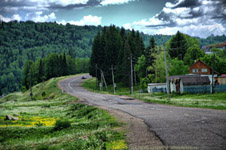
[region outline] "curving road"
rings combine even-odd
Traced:
[[[171,149],[183,149],[218,150],[226,150],[226,111],[211,110],[207,109],[191,108],[177,107],[165,105],[155,104],[146,103],[138,100],[128,100],[124,98],[119,96],[99,94],[90,92],[80,86],[82,82],[81,76],[77,76],[63,80],[59,83],[61,88],[68,93],[84,100],[93,105],[105,106],[125,112],[135,117],[143,119],[150,129],[152,131],[159,137],[165,146]]]

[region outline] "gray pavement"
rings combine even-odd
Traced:
[[[119,96],[99,94],[90,92],[80,86],[82,82],[81,76],[65,79],[59,83],[61,87],[65,91],[70,94],[85,100],[86,101],[91,104],[113,108],[127,113],[133,116],[143,119],[150,129],[152,131],[158,136],[166,147],[170,147],[170,149],[175,149],[179,150],[184,149],[219,150],[226,150],[226,111],[212,110],[208,109],[190,108],[179,107],[164,105],[147,103],[137,100],[127,100]]]

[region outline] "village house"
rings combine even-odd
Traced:
[[[226,42],[223,43],[217,44],[205,46],[202,47],[202,50],[207,54],[211,54],[212,53],[211,50],[213,48],[223,49],[221,50],[226,49]]]
[[[189,72],[191,74],[199,74],[210,75],[212,73],[212,69],[206,64],[202,61],[200,60],[196,61],[192,66],[191,64]]]
[[[195,75],[180,75],[176,76],[169,76],[169,82],[170,90],[171,94],[173,92],[179,93],[181,94],[185,92],[190,93],[209,93],[210,91],[210,81],[208,77],[207,76]]]
[[[205,93],[218,92],[222,92],[226,91],[226,74],[224,74],[219,77],[216,77],[219,75],[215,74],[212,75],[212,68],[207,65],[207,64],[200,60],[199,60],[194,63],[194,64],[190,66],[189,74],[187,75],[182,75],[170,76],[168,77],[169,83],[169,89],[171,93],[174,92],[182,94],[183,92],[195,94],[196,93]],[[148,84],[148,91],[149,93],[160,92],[166,92],[166,83],[150,83],[152,84]],[[212,80],[214,81],[212,85]]]
[[[191,74],[204,76],[208,76],[210,81],[210,84],[212,84],[212,80],[214,80],[214,84],[216,82],[217,78],[217,74],[214,74],[212,77],[212,68],[207,65],[207,64],[200,60],[196,61],[192,66],[191,64],[189,72]]]

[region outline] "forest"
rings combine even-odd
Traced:
[[[122,55],[122,47],[129,49],[134,54],[133,62],[134,64],[138,62],[138,58],[143,55],[147,47],[150,47],[149,42],[153,36],[156,46],[159,47],[173,37],[169,35],[154,35],[152,36],[123,29],[124,34],[120,32],[121,28],[117,27],[87,26],[76,26],[68,24],[64,25],[58,24],[56,22],[36,23],[32,21],[20,22],[16,21],[6,22],[1,21],[0,24],[0,95],[4,95],[16,91],[20,91],[22,87],[22,79],[24,78],[23,69],[29,60],[36,62],[42,58],[46,58],[48,54],[54,53],[61,54],[65,53],[75,58],[75,63],[76,73],[89,72],[87,67],[91,56],[92,50],[95,46],[94,41],[94,37],[99,34],[100,37],[105,38],[113,38],[107,32],[113,33],[117,36],[121,38],[115,45],[111,43],[107,46],[113,46],[111,49],[119,48],[116,55]],[[224,42],[225,36],[211,36],[206,39],[196,38],[201,42],[199,46]],[[105,65],[111,68],[111,64],[115,67],[119,67],[119,64],[123,62],[119,60],[118,65],[115,61],[118,56],[113,56],[112,60]],[[107,31],[109,27],[113,31]],[[138,52],[137,49],[143,49]],[[121,76],[119,72],[118,79]],[[139,43],[133,42],[138,40]],[[120,43],[123,45],[116,46]],[[113,32],[117,30],[117,34]],[[129,39],[125,41],[125,37]],[[110,40],[114,43],[114,39]],[[110,74],[106,77],[110,78]],[[105,37],[102,37],[103,33]]]

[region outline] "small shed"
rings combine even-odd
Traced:
[[[149,83],[147,89],[149,93],[161,92],[166,93],[166,83]]]
[[[170,88],[170,92],[175,92],[180,93],[182,94],[183,92],[192,93],[208,93],[210,89],[210,81],[208,76],[192,75],[183,75],[181,76],[170,76],[169,79]]]

